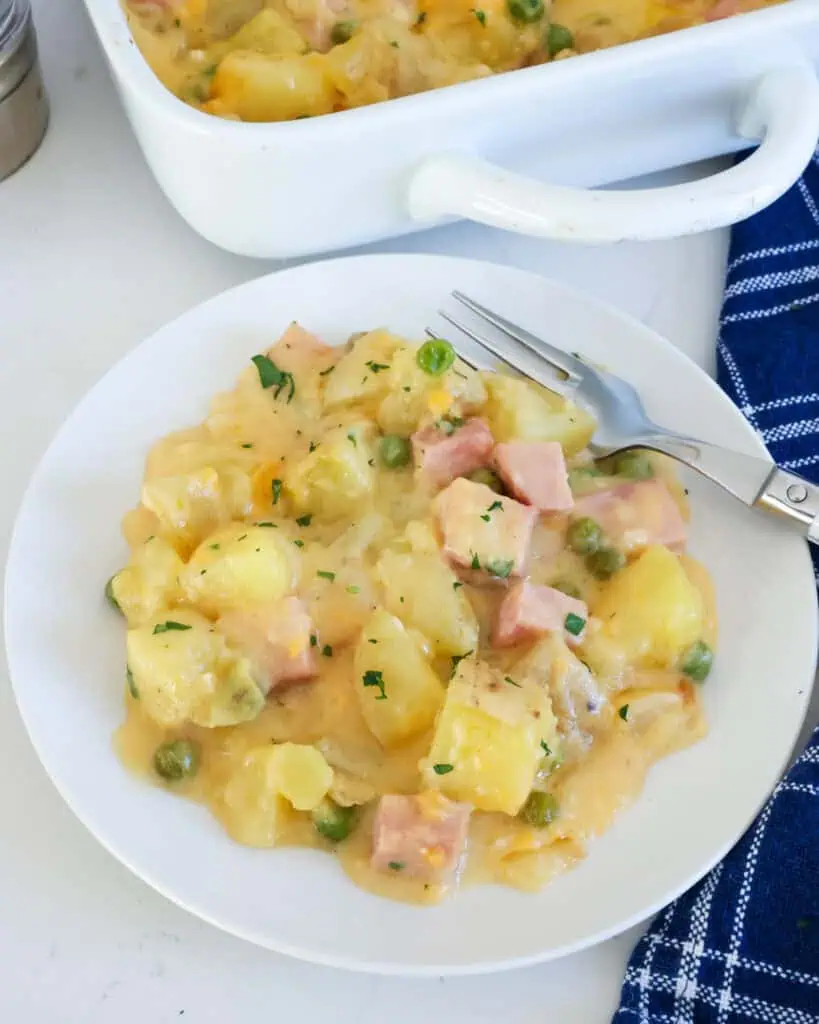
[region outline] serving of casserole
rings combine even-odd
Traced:
[[[813,66],[819,55],[819,12],[813,0],[651,0],[501,0],[441,2],[401,0],[127,0],[85,0],[134,128],[158,182],[178,211],[204,236],[229,250],[264,257],[299,256],[398,235],[457,215],[545,237],[590,241],[667,237],[733,222],[777,198],[799,175],[819,137],[819,91]],[[763,145],[743,164],[699,183],[655,191],[602,193],[584,188],[746,147],[761,138]]]

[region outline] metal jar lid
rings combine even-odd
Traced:
[[[38,61],[36,36],[28,0],[0,0],[0,181],[22,166],[38,148],[45,133],[48,121],[48,105]]]

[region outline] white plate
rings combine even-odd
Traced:
[[[371,971],[417,974],[481,972],[554,958],[609,937],[652,913],[697,880],[740,836],[781,772],[802,722],[813,676],[817,642],[814,582],[805,544],[778,524],[742,508],[698,480],[691,482],[694,517],[691,548],[712,569],[719,599],[721,638],[717,666],[704,691],[711,731],[705,742],[656,766],[640,799],[592,849],[586,862],[535,896],[495,887],[468,889],[437,909],[421,909],[384,901],[355,888],[330,856],[305,850],[254,851],[232,843],[206,810],[130,777],[112,752],[111,735],[123,716],[123,629],[102,600],[103,583],[127,554],[118,530],[121,516],[137,500],[146,449],[159,435],[202,420],[214,392],[231,386],[239,371],[295,317],[330,341],[341,341],[353,331],[380,324],[417,338],[453,286],[546,333],[555,343],[604,362],[642,389],[649,413],[669,425],[757,454],[763,450],[745,420],[707,376],[659,337],[629,318],[537,276],[494,265],[428,256],[371,256],[308,265],[266,277],[221,295],[161,330],[121,362],[90,392],[60,431],[33,476],[14,531],[6,578],[6,633],[9,662],[18,703],[34,744],[53,781],[79,818],[113,854],[156,889],[213,924],[272,949],[321,963]]]

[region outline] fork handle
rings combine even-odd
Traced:
[[[670,435],[658,434],[642,440],[640,446],[663,453],[690,467],[723,488],[747,505],[761,509],[790,521],[809,542],[819,545],[819,486],[798,475],[780,468],[772,461],[730,450],[707,442]]]

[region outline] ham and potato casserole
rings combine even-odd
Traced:
[[[134,39],[159,79],[182,100],[213,115],[246,121],[283,121],[331,113],[588,52],[765,7],[781,0],[125,0]]]
[[[125,719],[115,739],[123,763],[172,792],[205,803],[235,841],[255,847],[310,846],[333,852],[355,883],[391,898],[432,904],[462,879],[535,890],[585,856],[590,843],[639,792],[652,762],[701,738],[706,729],[698,691],[712,664],[716,625],[708,573],[686,554],[687,500],[666,459],[637,451],[595,463],[587,449],[595,423],[584,409],[523,379],[471,370],[444,339],[414,345],[382,329],[353,336],[344,348],[332,348],[294,323],[268,352],[253,356],[234,389],[217,396],[204,423],[161,439],[148,455],[140,503],[123,520],[131,559],[110,579],[105,593],[127,622]]]

